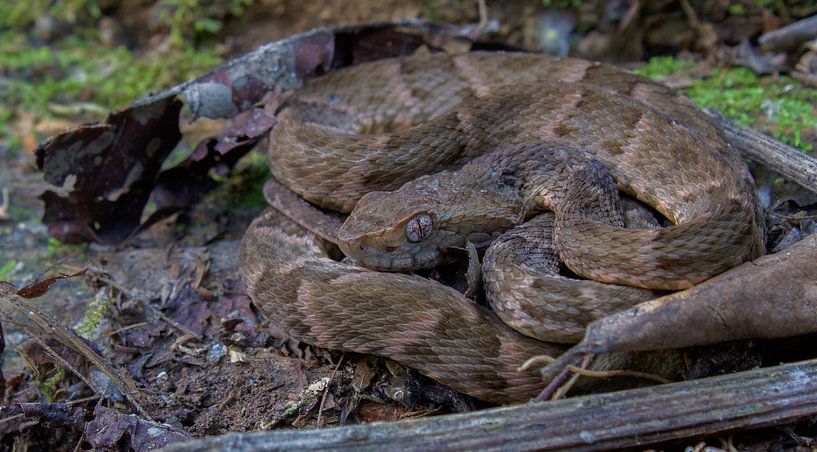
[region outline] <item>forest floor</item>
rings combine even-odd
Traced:
[[[212,170],[210,177],[219,184],[194,205],[163,218],[118,244],[65,244],[49,235],[41,194],[54,188],[37,168],[35,154],[40,142],[66,129],[105,119],[107,114],[151,92],[200,76],[220,63],[265,43],[322,26],[416,18],[461,25],[492,19],[499,25],[488,40],[516,47],[570,54],[617,64],[682,90],[702,107],[710,107],[810,154],[817,150],[817,48],[812,44],[766,54],[757,46],[757,36],[817,12],[816,2],[679,2],[650,2],[636,9],[630,2],[522,1],[488,3],[482,17],[478,1],[438,0],[341,2],[296,2],[289,0],[227,0],[209,2],[170,0],[109,2],[76,0],[22,9],[23,2],[0,1],[0,274],[0,279],[20,288],[58,274],[85,274],[57,281],[45,295],[29,301],[49,319],[75,332],[119,369],[125,369],[149,397],[145,410],[152,420],[166,424],[166,440],[241,431],[315,427],[426,416],[484,407],[484,403],[454,393],[389,361],[319,349],[285,339],[253,309],[237,274],[237,246],[249,223],[267,207],[259,191],[267,175],[263,142],[228,171]],[[110,381],[57,341],[33,341],[22,324],[4,323],[2,331],[3,412],[0,416],[0,448],[142,447],[151,440],[137,435],[124,401],[106,393]],[[761,199],[769,210],[770,250],[817,230],[817,196],[752,164]],[[711,350],[709,375],[817,356],[802,338],[786,342],[745,341]],[[664,445],[670,447],[694,446],[783,448],[808,445],[817,432],[814,419],[796,424],[713,438],[695,438]],[[183,139],[161,166],[167,170],[184,161],[201,139],[222,132],[228,121],[200,120],[182,123]],[[70,421],[51,412],[34,416],[13,407],[36,403],[43,410],[82,409]],[[73,366],[91,377],[85,382],[70,371]],[[157,208],[149,202],[142,216],[147,219]],[[55,364],[51,351],[64,357]]]

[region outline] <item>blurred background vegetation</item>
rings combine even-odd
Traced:
[[[27,2],[0,0],[0,156],[32,152],[38,141],[74,124],[103,119],[106,113],[148,93],[203,74],[227,58],[262,43],[315,27],[355,22],[412,18],[459,23],[480,21],[478,0],[330,1],[309,4],[285,0],[33,0]],[[500,21],[494,39],[508,44],[621,62],[642,60],[650,63],[636,70],[655,79],[678,81],[679,73],[687,79],[676,84],[701,105],[716,108],[745,125],[759,125],[765,131],[807,152],[815,146],[817,122],[815,90],[777,73],[762,77],[750,69],[738,68],[713,55],[769,29],[817,11],[816,1],[766,0],[716,1],[625,1],[533,0],[486,3],[488,17]],[[692,20],[682,4],[688,4],[696,17]],[[633,3],[640,5],[633,19]]]

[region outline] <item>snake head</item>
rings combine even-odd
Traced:
[[[390,271],[406,271],[434,267],[443,260],[444,251],[450,246],[462,246],[462,238],[443,227],[444,216],[440,216],[441,210],[437,202],[438,198],[434,192],[421,187],[403,188],[395,192],[376,191],[364,195],[338,232],[338,244],[344,253],[362,265],[372,269]]]

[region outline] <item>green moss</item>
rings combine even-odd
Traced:
[[[727,8],[727,10],[730,15],[737,16],[742,16],[746,14],[746,8],[740,3],[731,3]]]
[[[226,204],[234,208],[261,209],[268,206],[263,196],[263,186],[270,176],[266,156],[260,152],[254,151],[240,160],[232,172],[227,176],[210,175],[223,186],[219,189],[208,194],[212,201]]]
[[[65,376],[65,369],[58,367],[51,376],[38,384],[38,389],[48,402],[54,402],[57,394],[58,386]]]
[[[0,33],[0,74],[5,75],[0,87],[0,98],[4,99],[0,112],[0,149],[4,148],[11,154],[19,147],[20,139],[11,135],[13,128],[6,125],[13,122],[14,112],[24,111],[40,119],[64,115],[74,116],[74,105],[90,106],[82,116],[83,121],[103,119],[107,111],[120,108],[128,103],[149,93],[201,75],[222,61],[217,49],[213,47],[198,49],[172,50],[164,53],[140,56],[123,47],[107,48],[89,39],[75,36],[67,38],[48,46],[32,47],[25,35],[8,31]]]
[[[772,134],[775,138],[806,151],[811,151],[814,145],[803,140],[803,132],[809,130],[817,131],[817,90],[806,87],[790,77],[759,77],[749,69],[739,67],[724,69],[716,69],[706,78],[693,81],[691,86],[684,91],[698,106],[716,109],[743,126],[760,127]],[[670,57],[654,58],[646,65],[638,69],[638,73],[657,79],[680,72],[690,63],[680,62]]]
[[[95,298],[89,302],[82,320],[77,325],[74,329],[78,335],[88,340],[94,340],[98,338],[98,328],[108,309],[113,303],[114,299],[104,298]]]
[[[207,38],[221,31],[223,20],[230,16],[239,17],[254,0],[223,0],[215,1],[193,0],[159,0],[161,20],[170,28],[170,38],[172,43],[182,48],[202,38]]]
[[[429,0],[422,0],[423,10],[422,17],[429,21],[433,22],[437,22],[441,21],[441,16],[439,11],[436,5],[433,1]]]
[[[97,0],[63,0],[59,1],[43,0],[16,1],[12,0],[0,0],[0,27],[24,28],[32,24],[40,17],[49,16],[59,21],[73,23],[85,18],[97,18],[101,16],[101,10]]]
[[[0,267],[0,280],[5,281],[9,280],[9,279],[14,273],[17,266],[17,260],[12,260],[7,262]]]
[[[239,18],[254,0],[218,0],[214,1],[196,0],[158,0],[154,6],[159,15],[159,18],[169,30],[171,42],[181,48],[186,48],[200,40],[209,38],[221,31],[223,21],[230,16]],[[58,22],[90,24],[102,16],[102,11],[98,0],[32,0],[26,1],[0,0],[0,28],[7,28],[25,30],[42,17],[49,17]]]
[[[695,62],[688,60],[683,60],[668,56],[652,57],[648,64],[641,66],[634,70],[635,73],[655,79],[670,76],[695,67]]]
[[[47,250],[48,257],[52,259],[58,257],[70,255],[84,256],[88,245],[86,243],[78,244],[65,244],[52,237],[48,237]]]
[[[759,16],[765,10],[772,15],[787,20],[791,20],[791,10],[798,9],[801,11],[807,11],[813,8],[817,3],[813,0],[734,0],[720,3],[725,4],[727,14],[734,16]],[[715,6],[711,4],[716,2],[710,2],[703,0],[696,2],[705,8]]]
[[[31,47],[23,35],[7,32],[0,35],[0,72],[10,74],[4,95],[7,104],[37,114],[50,115],[49,104],[87,101],[99,104],[105,109],[117,108],[150,92],[199,75],[220,63],[221,59],[214,49],[187,50],[141,58],[124,47],[105,48],[83,38],[71,37],[47,47]]]
[[[744,68],[716,69],[710,77],[697,81],[687,90],[687,94],[700,106],[713,108],[732,118],[741,125],[753,126],[762,121],[768,123],[768,129],[775,138],[806,151],[812,151],[813,145],[802,140],[803,131],[809,129],[817,130],[817,90],[804,87],[791,78],[782,76],[777,80],[767,77],[757,77],[751,70]]]

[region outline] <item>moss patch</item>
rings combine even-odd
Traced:
[[[772,134],[775,138],[807,152],[813,150],[814,144],[804,139],[805,133],[817,136],[817,90],[806,87],[790,77],[760,77],[748,69],[739,67],[715,69],[709,76],[703,79],[693,80],[691,87],[685,89],[685,93],[700,106],[717,110],[744,126],[758,127]],[[679,73],[695,64],[670,57],[652,58],[648,64],[638,69],[637,73],[656,79]]]
[[[695,67],[696,63],[693,61],[675,58],[668,56],[652,57],[648,64],[641,66],[634,71],[639,74],[654,79],[658,79],[670,76]]]
[[[4,101],[0,106],[0,148],[9,157],[18,156],[25,131],[15,127],[16,112],[24,112],[39,121],[60,117],[79,122],[102,121],[109,111],[119,109],[128,103],[149,93],[201,75],[223,61],[215,48],[192,50],[169,51],[162,55],[140,56],[123,47],[107,48],[97,46],[91,41],[73,37],[49,47],[29,47],[21,36],[10,33],[0,33],[0,73],[6,76],[0,87],[0,96]],[[37,141],[45,136],[36,136]]]
[[[5,281],[9,280],[14,273],[17,267],[17,261],[13,259],[0,266],[0,281]]]
[[[74,328],[76,333],[83,338],[89,340],[94,340],[98,338],[98,333],[101,322],[109,307],[113,304],[114,300],[107,298],[94,298],[89,302],[82,320]]]
[[[85,257],[85,252],[87,248],[87,243],[75,244],[65,244],[52,237],[48,237],[47,248],[48,257],[53,260],[54,259],[66,256],[79,256],[84,259]]]
[[[50,46],[31,47],[25,35],[8,32],[0,34],[0,72],[8,75],[7,83],[2,89],[5,100],[0,116],[7,118],[15,109],[23,109],[33,114],[48,115],[54,113],[52,104],[88,102],[99,105],[100,117],[107,110],[117,108],[150,92],[199,75],[220,63],[221,59],[215,49],[186,50],[148,56],[138,56],[123,46],[112,48],[98,47],[92,40],[76,37],[67,38]]]
[[[66,374],[65,369],[61,367],[57,367],[51,375],[37,385],[40,392],[48,402],[52,402],[56,400],[57,392],[61,382]]]
[[[266,155],[261,152],[253,151],[240,160],[232,173],[228,177],[213,175],[214,179],[223,184],[223,189],[211,194],[221,199],[228,205],[234,208],[244,208],[259,209],[267,207],[267,203],[263,196],[263,186],[270,176]]]

